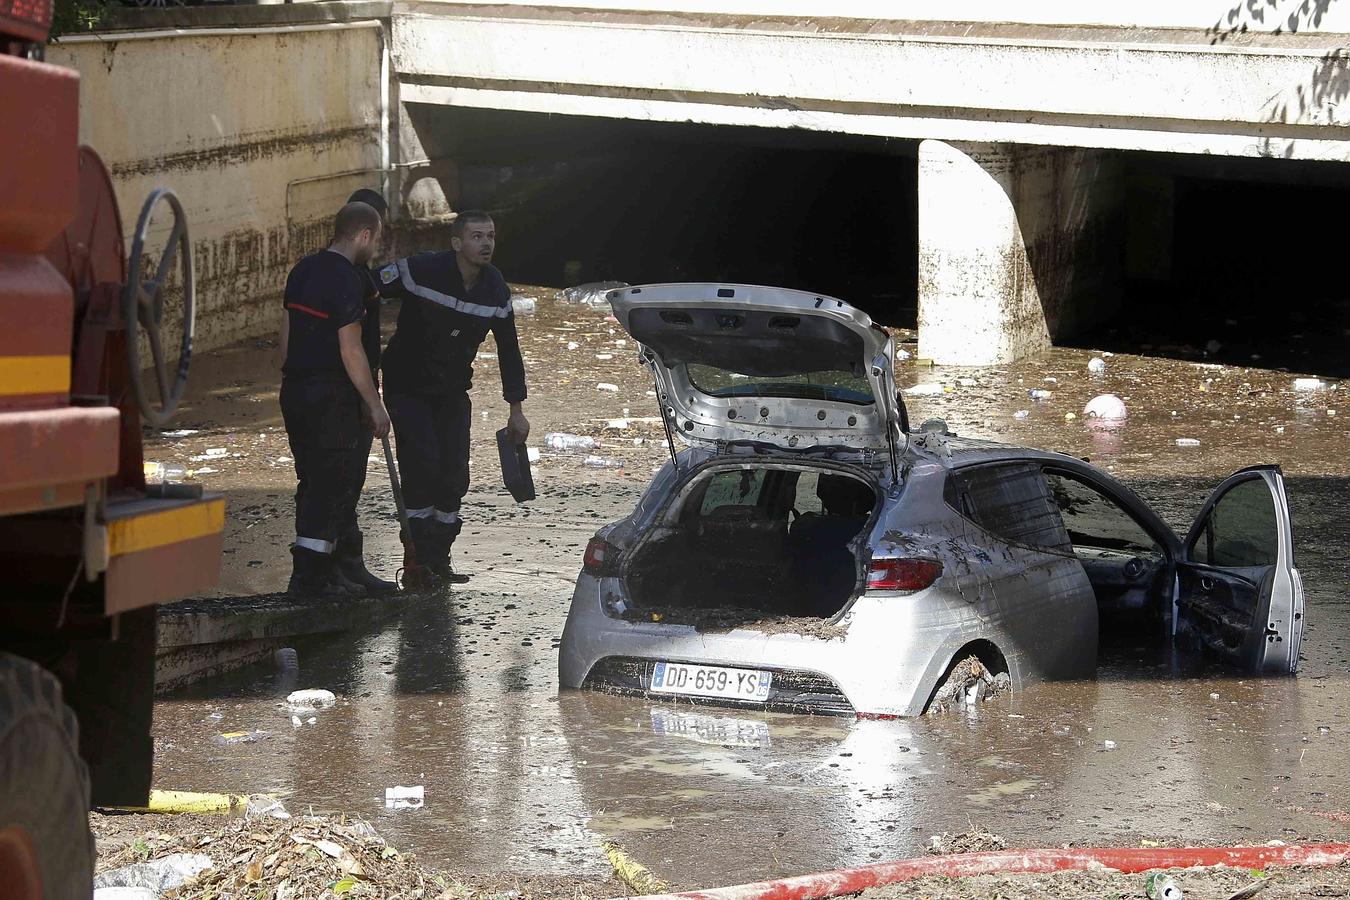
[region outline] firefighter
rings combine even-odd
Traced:
[[[336,567],[342,578],[354,584],[367,596],[387,595],[398,590],[396,582],[378,578],[366,568],[363,556],[363,535],[358,524],[357,507],[367,475],[368,463],[374,437],[371,420],[363,405],[362,432],[354,456],[356,467],[342,506],[343,521],[334,552]],[[361,324],[361,340],[376,388],[379,389],[379,373],[381,362],[381,297],[369,261],[356,266],[363,282],[364,317]],[[382,195],[374,190],[364,188],[354,192],[347,202],[363,202],[375,209],[380,216],[383,233],[387,228],[387,205]]]
[[[496,238],[494,222],[485,212],[462,211],[451,226],[451,251],[421,253],[386,265],[377,270],[382,295],[403,300],[395,331],[384,354],[385,389],[397,439],[397,450],[414,556],[439,582],[464,583],[469,576],[455,572],[450,560],[451,548],[462,527],[461,502],[468,489],[471,418],[470,392],[475,355],[490,331],[495,337],[504,398],[510,407],[506,428],[514,443],[525,444],[530,428],[521,407],[528,394],[509,288],[499,270],[491,264]]]
[[[296,538],[292,547],[293,571],[288,590],[294,595],[334,597],[357,595],[362,590],[340,574],[334,554],[346,523],[345,509],[368,451],[362,423],[364,409],[374,436],[387,436],[391,421],[376,387],[362,339],[368,283],[360,273],[377,251],[383,226],[378,211],[363,202],[347,203],[337,214],[331,246],[302,259],[289,274],[284,294],[286,314],[281,341],[284,360],[280,402],[298,480],[296,496]]]

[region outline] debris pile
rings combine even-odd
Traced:
[[[968,656],[955,664],[944,683],[938,688],[927,710],[927,714],[938,714],[962,705],[974,706],[1010,692],[1011,682],[1007,673],[993,674],[976,656]]]
[[[987,830],[981,826],[972,825],[970,830],[957,834],[947,832],[931,836],[924,850],[930,855],[945,855],[1004,850],[1008,846],[1004,838]]]
[[[322,897],[390,897],[429,900],[484,900],[507,897],[517,900],[550,897],[583,898],[615,895],[618,886],[560,878],[524,878],[462,875],[430,869],[392,847],[368,823],[360,819],[311,817],[242,819],[199,816],[164,817],[96,816],[91,823],[100,842],[99,885],[153,884],[162,900],[202,900],[227,897],[264,897],[270,900],[309,900]],[[103,849],[128,824],[148,827],[111,852]],[[175,873],[169,881],[128,880],[161,872]],[[173,833],[158,832],[155,827],[173,829]]]

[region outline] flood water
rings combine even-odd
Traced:
[[[546,453],[538,473],[541,499],[519,508],[487,477],[493,464],[485,439],[475,443],[476,480],[455,562],[477,577],[450,597],[413,603],[383,629],[350,637],[297,643],[302,668],[297,679],[256,668],[166,696],[156,709],[157,787],[279,793],[292,811],[340,811],[368,817],[397,846],[435,864],[466,870],[582,874],[608,871],[598,841],[615,838],[639,860],[679,887],[706,886],[914,855],[933,834],[983,825],[1017,845],[1261,842],[1305,838],[1350,840],[1350,778],[1343,761],[1350,724],[1350,619],[1344,551],[1350,543],[1350,443],[1337,413],[1341,390],[1295,391],[1295,373],[1116,355],[1103,377],[1088,376],[1089,351],[1061,349],[1015,366],[973,371],[901,365],[899,384],[942,383],[943,394],[909,397],[912,422],[942,415],[956,432],[1084,455],[1130,483],[1181,532],[1221,477],[1250,462],[1282,463],[1294,511],[1298,561],[1308,592],[1303,667],[1297,678],[1252,679],[1143,640],[1107,635],[1096,681],[1040,685],[976,711],[914,721],[866,722],[712,710],[557,690],[555,650],[584,544],[599,524],[625,514],[665,451],[656,425],[605,431],[609,418],[650,416],[649,382],[602,313],[543,301],[537,315],[522,319],[537,445],[547,429],[602,434],[625,470],[596,470]],[[220,485],[241,497],[281,496],[282,515],[258,527],[231,524],[225,583],[275,591],[287,574],[277,556],[288,535],[286,467],[243,465],[222,473]],[[227,414],[203,394],[186,416],[206,434],[254,430],[276,443],[272,406]],[[388,531],[383,469],[375,465],[369,484],[367,538],[376,552],[395,553]],[[1096,431],[1081,419],[1084,403],[1107,389],[1121,395],[1132,412],[1124,427]],[[296,729],[282,698],[296,687],[328,688],[341,700]],[[503,414],[491,362],[482,362],[475,400],[492,421],[475,423],[486,439]],[[425,809],[386,810],[383,791],[393,785],[425,785]],[[270,391],[263,374],[235,371],[234,411],[241,393]],[[223,745],[212,740],[222,731],[268,731],[258,743]],[[1031,401],[1030,389],[1051,390],[1048,400]],[[1177,438],[1197,438],[1200,447],[1177,447]]]

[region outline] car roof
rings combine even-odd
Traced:
[[[1052,451],[955,435],[919,432],[911,434],[910,451],[940,463],[946,468],[952,469],[997,462],[1022,461],[1050,462],[1081,470],[1088,469],[1110,479],[1106,473],[1090,463],[1079,458]]]

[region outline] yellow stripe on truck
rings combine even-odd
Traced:
[[[225,501],[220,499],[140,515],[115,519],[108,524],[109,547],[110,556],[119,556],[190,540],[218,533],[223,530]]]
[[[60,394],[69,392],[71,380],[71,361],[68,355],[37,355],[33,356],[0,356],[0,396],[10,396],[32,394]]]

